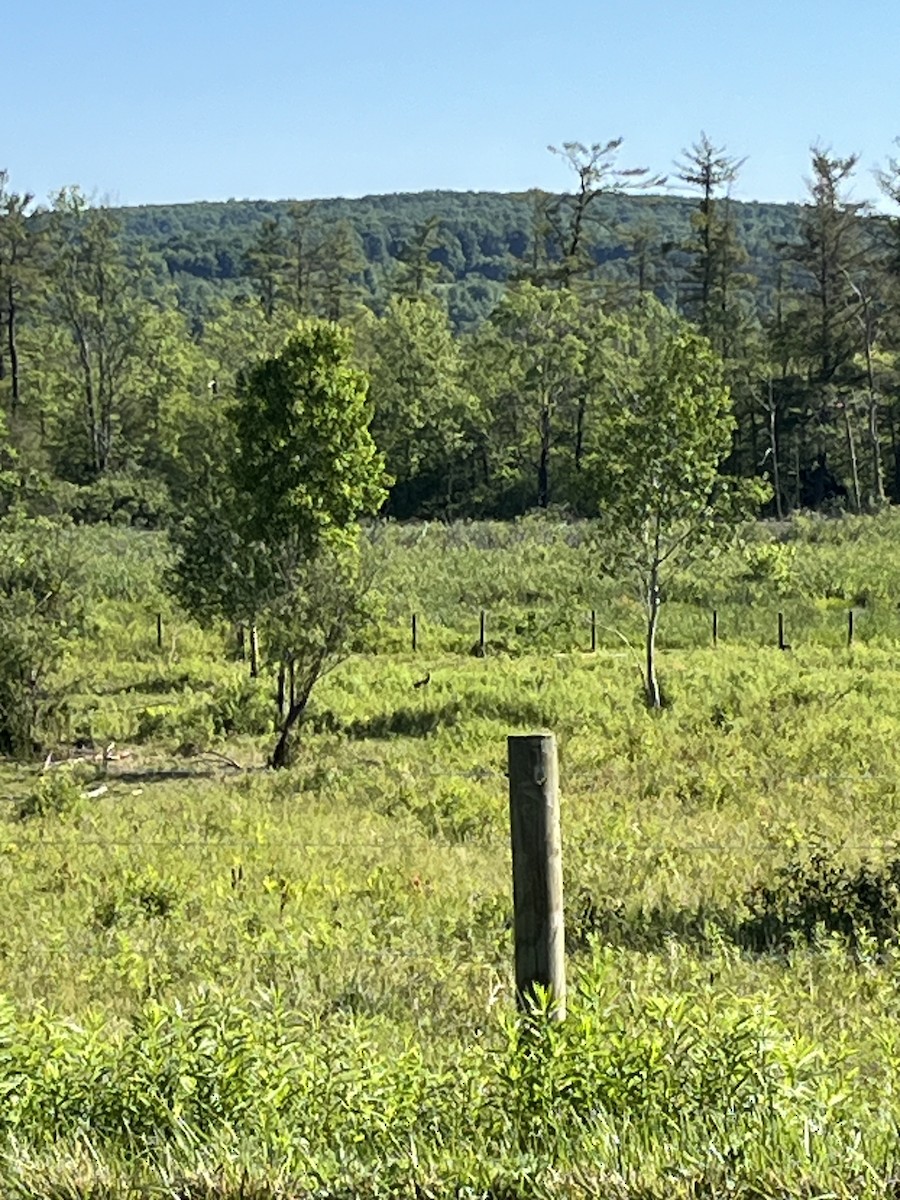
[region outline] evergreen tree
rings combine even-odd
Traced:
[[[869,250],[862,234],[861,218],[868,210],[867,204],[850,198],[849,191],[858,159],[856,154],[841,158],[818,146],[811,149],[812,176],[808,183],[809,199],[803,209],[800,240],[786,250],[788,266],[798,272],[800,285],[781,323],[782,356],[792,356],[802,374],[797,406],[804,441],[812,441],[817,459],[832,448],[843,458],[843,467],[850,480],[852,505],[858,511],[862,498],[858,453],[859,406],[856,398],[865,377],[861,362],[866,339],[859,320],[859,296],[871,267]],[[798,474],[805,465],[798,462]]]
[[[416,226],[412,238],[403,245],[397,256],[400,265],[395,282],[395,291],[402,296],[421,297],[431,292],[442,271],[441,264],[433,258],[433,253],[442,243],[441,229],[442,223],[440,217],[432,217],[427,221]]]
[[[255,286],[256,294],[266,319],[271,322],[275,314],[276,306],[283,295],[283,283],[288,264],[288,246],[278,218],[266,218],[245,255],[244,270]]]

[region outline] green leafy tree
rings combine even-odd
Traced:
[[[730,450],[734,417],[722,363],[702,334],[649,298],[633,316],[625,354],[631,369],[609,383],[615,402],[604,409],[598,448],[591,465],[608,566],[626,569],[639,587],[647,615],[643,676],[647,704],[655,709],[663,705],[656,662],[656,643],[665,574],[675,562],[719,545],[730,536],[750,505],[763,494],[758,485],[724,478],[718,469]]]
[[[58,472],[79,482],[91,481],[111,470],[119,470],[140,457],[142,444],[149,435],[147,395],[156,348],[153,326],[159,310],[144,293],[151,285],[150,264],[144,259],[126,264],[119,242],[119,223],[108,208],[92,208],[75,188],[58,194],[48,220],[50,262],[46,313],[52,332],[40,373],[47,442]]]
[[[574,439],[580,393],[585,385],[586,348],[582,328],[582,310],[578,297],[569,290],[539,288],[527,283],[508,291],[470,348],[472,387],[478,392],[489,415],[492,450],[496,473],[523,491],[528,505],[546,508],[556,496],[554,480],[561,458],[571,463],[575,450]]]
[[[302,320],[279,353],[252,366],[243,374],[219,432],[223,466],[218,476],[202,471],[192,503],[173,534],[180,553],[173,584],[186,606],[200,618],[224,617],[259,625],[267,634],[263,649],[273,663],[293,663],[298,687],[284,717],[272,760],[274,767],[289,762],[291,734],[305,709],[315,681],[347,651],[351,636],[365,618],[365,581],[359,546],[359,517],[376,512],[386,498],[383,461],[368,430],[371,417],[365,374],[353,365],[350,333],[333,323],[311,318]]]
[[[15,509],[0,524],[0,753],[26,759],[41,747],[63,709],[66,695],[58,674],[69,640],[81,631],[83,616],[84,575],[74,544],[60,525],[43,518],[31,519]]]
[[[521,500],[520,508],[535,505],[543,509],[552,503],[579,503],[582,491],[581,472],[599,433],[598,414],[607,394],[606,377],[619,371],[618,318],[609,316],[595,303],[570,289],[539,288],[527,283],[511,288],[467,348],[469,384],[484,404],[486,438],[495,484],[506,484]]]
[[[372,432],[386,459],[388,471],[394,480],[388,509],[395,515],[408,516],[436,509],[446,514],[460,501],[459,489],[470,481],[471,450],[479,422],[478,403],[461,382],[462,367],[458,343],[453,336],[445,310],[433,297],[392,297],[384,317],[368,322],[366,359],[371,379],[369,393],[374,409]]]

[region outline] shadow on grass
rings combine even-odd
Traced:
[[[407,705],[363,719],[347,722],[330,710],[310,712],[304,720],[304,726],[308,732],[339,734],[352,740],[383,739],[394,737],[426,737],[442,729],[455,727],[464,719],[483,719],[494,720],[512,727],[545,727],[551,723],[550,714],[530,701],[498,701],[488,697],[473,697],[462,700],[455,699],[439,704],[415,704]]]
[[[110,781],[136,785],[192,779],[219,779],[224,772],[229,770],[227,764],[223,763],[218,765],[208,764],[192,769],[187,767],[165,768],[150,768],[118,771],[113,768],[108,768],[107,777]]]
[[[183,672],[170,676],[157,676],[111,687],[98,689],[98,694],[109,696],[128,695],[163,695],[180,692],[189,687],[196,691],[210,690],[215,687],[214,681],[199,679],[189,672]]]
[[[594,937],[606,944],[649,953],[674,940],[703,951],[726,941],[751,954],[784,954],[799,946],[816,946],[824,938],[838,938],[852,955],[875,948],[879,954],[900,942],[900,857],[878,866],[867,862],[854,866],[845,863],[828,847],[817,847],[813,853],[777,868],[769,880],[753,886],[731,909],[701,901],[695,907],[666,904],[646,907],[608,898],[596,899],[588,888],[582,887],[566,907],[567,945],[572,952],[585,948]]]
[[[461,715],[461,706],[456,700],[435,706],[419,705],[402,706],[390,712],[380,713],[368,718],[345,723],[331,710],[310,713],[304,721],[304,728],[314,733],[339,733],[351,740],[384,739],[395,737],[426,737],[442,728],[452,727],[457,724]]]
[[[581,888],[566,907],[566,947],[571,954],[583,951],[594,939],[613,947],[647,953],[659,951],[673,941],[690,946],[701,952],[708,952],[724,940],[739,943],[741,924],[734,914],[719,906],[701,903],[694,907],[678,907],[670,904],[628,907],[623,901],[596,900],[587,888]]]

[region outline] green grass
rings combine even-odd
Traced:
[[[900,765],[895,757],[900,713],[892,591],[900,566],[891,514],[871,522],[816,523],[753,533],[750,549],[676,577],[664,616],[662,675],[670,706],[656,715],[643,708],[633,651],[640,615],[624,586],[598,580],[582,527],[542,526],[388,529],[385,617],[367,647],[316,688],[297,766],[276,775],[265,769],[273,678],[250,682],[222,632],[202,633],[159,598],[166,551],[157,540],[87,530],[99,578],[92,637],[69,660],[70,733],[94,744],[79,765],[0,767],[0,872],[8,917],[0,929],[1,1190],[13,1196],[362,1197],[366,1196],[889,1197],[896,1195],[900,992]],[[558,1030],[514,1015],[505,736],[551,727],[560,744],[570,1015]],[[498,642],[504,613],[506,651],[470,657],[482,603]],[[586,653],[582,613],[605,605],[611,631],[596,654]],[[855,647],[845,647],[846,607],[866,587]],[[409,612],[430,613],[417,656],[407,649]],[[786,611],[791,653],[775,650],[771,613]],[[709,646],[709,609],[720,608],[722,642]],[[155,612],[164,611],[164,649],[156,649]]]

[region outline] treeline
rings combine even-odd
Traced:
[[[75,518],[162,522],[195,482],[242,367],[279,349],[299,316],[320,315],[352,328],[358,361],[369,373],[374,433],[393,480],[386,511],[397,516],[515,515],[533,507],[557,506],[585,514],[596,501],[581,479],[603,427],[601,413],[626,399],[641,313],[656,303],[675,311],[706,337],[724,364],[737,419],[726,472],[772,483],[772,514],[832,504],[860,511],[900,498],[900,218],[873,214],[853,198],[857,158],[813,149],[806,202],[796,206],[738,204],[729,198],[742,162],[703,136],[678,159],[668,178],[694,196],[678,200],[650,193],[662,178],[620,164],[620,142],[557,148],[572,172],[573,192],[560,196],[537,191],[517,196],[439,193],[320,202],[203,204],[118,210],[90,203],[76,188],[63,189],[43,208],[0,173],[0,398],[7,425],[3,479],[15,474],[35,505],[70,511]],[[900,199],[900,163],[890,159],[878,182],[890,200]]]
[[[172,281],[186,310],[199,321],[223,298],[248,293],[252,278],[247,269],[258,255],[272,263],[296,261],[298,248],[308,261],[308,276],[300,283],[314,295],[317,259],[335,255],[349,265],[361,300],[380,313],[395,290],[409,246],[433,222],[440,229],[430,248],[430,259],[440,267],[431,286],[448,311],[455,332],[470,330],[485,320],[502,293],[532,263],[544,207],[550,202],[564,211],[571,198],[541,194],[456,193],[437,192],[309,201],[236,201],[114,209],[121,222],[123,243],[130,254],[141,246],[152,262],[159,278]],[[596,198],[587,232],[591,252],[607,283],[628,287],[643,275],[665,303],[675,303],[688,260],[685,249],[696,204],[687,197],[603,191]],[[773,247],[797,237],[799,206],[730,202],[740,241],[747,248],[758,283],[755,300],[764,311],[771,307],[778,273]]]

